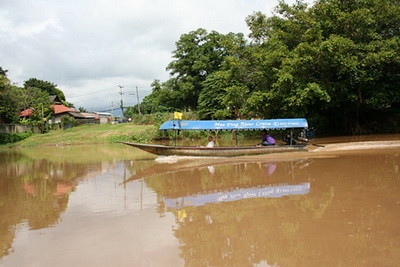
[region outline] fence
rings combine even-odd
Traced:
[[[31,125],[13,124],[4,124],[0,123],[0,133],[22,133],[30,131],[31,132],[35,134],[40,134],[41,130],[36,126]],[[101,120],[97,119],[86,119],[82,120],[77,120],[77,124],[79,125],[90,124],[99,124]],[[50,124],[52,130],[63,129],[61,128],[66,129],[72,127],[72,125],[68,124],[63,126],[59,123],[53,123],[55,124]]]
[[[41,133],[40,129],[36,126],[29,125],[11,124],[0,124],[0,133],[21,133],[29,131],[33,133]]]

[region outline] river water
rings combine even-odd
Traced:
[[[309,146],[309,151],[262,156],[219,158],[158,157],[121,144],[13,149],[0,152],[0,266],[251,266],[400,266],[400,135],[346,137],[314,140],[323,146]]]

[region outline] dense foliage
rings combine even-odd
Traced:
[[[50,95],[57,95],[60,99],[61,101],[65,101],[65,97],[64,94],[61,90],[56,88],[57,85],[54,84],[50,82],[39,80],[35,78],[32,78],[24,82],[24,87],[27,88],[39,88],[43,91],[48,93]]]
[[[10,83],[9,79],[7,77],[7,70],[3,70],[0,66],[0,119],[7,123],[20,123],[38,125],[42,125],[43,121],[50,118],[53,114],[53,109],[50,105],[54,103],[50,99],[50,95],[56,95],[64,105],[70,106],[73,105],[65,101],[64,93],[52,83],[32,78],[24,82],[24,87],[18,87]],[[21,119],[19,115],[21,111],[26,109],[31,109],[32,115],[27,119],[23,118]]]
[[[204,109],[205,117],[209,117],[223,106],[218,103],[221,93],[225,94],[225,89],[236,85],[236,83],[229,73],[223,73],[229,66],[228,58],[235,57],[245,48],[245,42],[243,34],[232,34],[223,35],[213,31],[210,33],[203,29],[199,29],[183,35],[176,44],[177,48],[173,53],[174,60],[167,66],[172,78],[161,84],[159,80],[155,80],[152,85],[153,93],[145,98],[142,107],[145,112],[160,112],[182,110],[198,110],[200,104]],[[222,82],[226,81],[226,88],[221,88],[217,83]]]
[[[245,42],[242,34],[220,34],[214,31],[210,33],[203,29],[184,34],[176,44],[177,49],[173,53],[174,60],[167,67],[172,77],[167,82],[154,81],[153,86],[153,93],[144,99],[145,112],[188,110],[194,110],[202,119],[243,118],[259,117],[266,118],[305,116],[324,129],[329,126],[339,133],[352,133],[365,131],[374,126],[373,121],[382,120],[382,114],[388,119],[400,102],[400,19],[400,2],[392,0],[320,0],[310,7],[301,0],[292,5],[280,2],[272,16],[268,17],[260,12],[255,12],[246,19],[250,32],[250,43]]]
[[[0,144],[4,144],[13,143],[20,141],[27,138],[31,136],[33,134],[30,132],[27,132],[23,133],[0,133]]]
[[[125,117],[133,117],[137,114],[157,114],[161,112],[190,111],[197,113],[197,119],[213,119],[306,117],[320,131],[332,133],[356,133],[400,129],[400,123],[400,13],[400,2],[396,0],[317,0],[311,7],[300,0],[290,5],[281,0],[271,17],[257,11],[245,18],[250,31],[248,40],[240,33],[223,34],[201,28],[182,35],[176,43],[176,49],[172,52],[173,60],[167,67],[171,77],[166,81],[155,80],[152,84],[152,93],[146,97],[140,105],[126,109]],[[54,84],[32,78],[26,81],[22,88],[12,85],[7,77],[7,71],[0,68],[0,118],[5,122],[18,122],[20,110],[30,108],[35,112],[31,119],[39,121],[52,112],[48,107],[48,95],[57,95],[65,105],[69,106],[62,91]]]

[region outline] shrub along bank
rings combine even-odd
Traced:
[[[151,139],[156,132],[156,128],[152,125],[138,125],[131,123],[120,124],[90,125],[85,125],[63,130],[57,130],[42,134],[32,134],[30,137],[15,143],[9,144],[11,146],[30,146],[53,145],[71,145],[86,144],[109,143],[119,141],[127,141]]]
[[[33,135],[32,134],[31,132],[26,132],[24,133],[0,133],[0,144],[4,144],[15,143],[25,139]]]

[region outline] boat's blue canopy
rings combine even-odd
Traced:
[[[262,120],[198,120],[198,121],[180,120],[166,121],[160,128],[160,130],[167,130],[171,129],[180,130],[247,130],[257,130],[261,129],[274,130],[274,129],[279,130],[293,128],[308,128],[308,123],[306,119],[302,118],[295,118],[291,119],[284,119]]]

